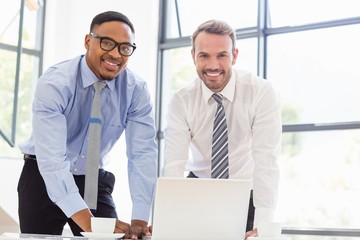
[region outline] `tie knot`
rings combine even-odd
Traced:
[[[211,96],[215,99],[214,100],[219,104],[222,104],[222,98],[221,94],[215,93]]]
[[[106,85],[106,83],[104,82],[95,82],[93,85],[93,86],[95,90],[95,92],[100,92]]]

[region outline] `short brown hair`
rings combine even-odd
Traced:
[[[230,25],[223,21],[219,20],[209,20],[199,25],[199,26],[193,34],[192,37],[192,47],[195,51],[195,40],[199,33],[204,32],[220,35],[227,35],[231,38],[232,42],[232,51],[236,50],[235,49],[236,43],[236,36],[234,31],[230,26]]]

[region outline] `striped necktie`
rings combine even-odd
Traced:
[[[222,96],[219,94],[213,94],[212,96],[217,103],[217,110],[215,116],[214,124],[213,128],[212,151],[211,177],[212,178],[229,178],[229,174],[228,151],[228,141],[227,126],[226,117],[223,104],[222,103]]]
[[[91,116],[89,125],[87,158],[86,167],[85,183],[84,192],[84,199],[90,209],[95,209],[96,211],[97,206],[98,184],[99,163],[100,157],[100,150],[101,128],[101,111],[100,113],[101,105],[100,91],[106,86],[106,82],[97,82],[92,85],[95,90],[92,106]]]

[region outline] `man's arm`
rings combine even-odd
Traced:
[[[83,209],[71,216],[72,220],[85,232],[91,232],[91,217],[93,216],[90,211],[89,209]]]
[[[66,106],[68,101],[70,92],[63,86],[40,78],[37,85],[34,97],[33,108],[33,117],[32,121],[33,127],[33,134],[36,153],[39,170],[44,180],[48,194],[51,200],[60,207],[67,217],[71,217],[75,213],[88,207],[81,197],[70,170],[70,162],[66,157],[67,127],[66,118],[62,113]]]
[[[130,106],[127,113],[126,126],[126,140],[128,163],[128,170],[130,194],[133,202],[132,220],[140,220],[146,222],[149,220],[157,175],[157,154],[156,131],[151,100],[145,83],[142,85],[137,87],[134,92],[132,97]]]
[[[274,216],[277,200],[279,181],[279,172],[278,159],[280,152],[282,127],[281,120],[281,114],[279,101],[269,81],[267,82],[262,90],[257,92],[256,112],[253,125],[253,156],[255,163],[253,182],[254,186],[254,204],[256,209],[254,225],[255,227],[259,221],[271,221]]]

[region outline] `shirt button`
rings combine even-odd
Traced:
[[[81,154],[81,158],[84,158],[86,156],[82,155]]]
[[[74,170],[76,173],[77,169],[77,168],[75,168]]]

